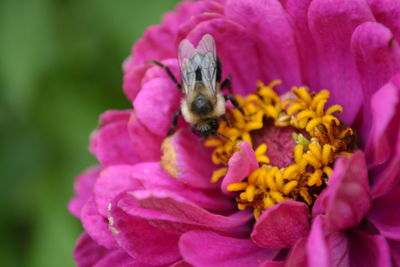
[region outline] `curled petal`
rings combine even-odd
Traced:
[[[396,84],[394,80],[384,86],[373,95],[371,103],[372,113],[372,126],[369,138],[367,143],[366,150],[369,162],[372,166],[381,164],[388,160],[388,159],[393,153],[397,138],[400,127],[398,121],[400,114],[400,83]],[[396,76],[400,77],[400,73]]]
[[[251,237],[254,242],[261,247],[270,248],[290,248],[301,238],[307,236],[309,228],[308,207],[304,203],[287,200],[289,201],[284,201],[273,206],[264,211],[254,227]]]
[[[308,262],[310,266],[318,266],[322,267],[329,266],[329,254],[327,246],[325,239],[325,234],[323,228],[323,220],[321,216],[317,216],[312,225],[311,231],[309,236],[307,242]]]
[[[368,180],[368,172],[363,152],[358,151],[353,154],[352,158],[341,158],[336,161],[333,173],[329,180],[329,186],[319,195],[313,208],[313,214],[316,215],[322,213],[326,213],[326,228],[334,231],[344,229],[358,225],[369,209],[371,204],[370,194]]]
[[[240,182],[244,179],[254,170],[258,168],[258,163],[254,151],[250,145],[250,144],[245,141],[242,141],[239,146],[239,151],[235,152],[229,160],[228,165],[228,171],[225,177],[222,182],[221,187],[222,192],[226,194],[232,194],[227,190],[227,186],[232,183]]]
[[[186,261],[194,266],[206,266],[215,267],[224,266],[228,267],[241,266],[259,266],[260,262],[267,260],[272,260],[279,250],[265,249],[260,248],[249,240],[222,236],[212,232],[200,231],[191,231],[182,235],[179,244],[180,251],[183,257]]]
[[[358,70],[362,87],[364,100],[364,119],[361,131],[361,136],[365,142],[367,139],[368,133],[371,126],[371,122],[370,118],[371,114],[370,100],[373,94],[386,83],[390,81],[391,77],[395,75],[400,70],[400,49],[399,44],[395,41],[391,31],[380,23],[372,22],[365,22],[356,28],[352,36],[351,43],[351,48]]]
[[[393,33],[398,42],[400,42],[400,2],[396,0],[388,0],[384,1],[378,0],[368,0],[369,5],[377,21],[383,24],[390,29]]]
[[[251,213],[245,211],[236,213],[229,216],[223,216],[211,213],[205,210],[183,198],[171,192],[159,190],[137,190],[128,194],[128,196],[120,201],[119,205],[127,214],[145,219],[155,226],[168,232],[176,234],[181,234],[187,231],[194,230],[210,230],[221,233],[225,235],[240,237],[246,236],[249,232],[249,228],[246,224],[252,217]],[[137,202],[139,206],[135,205]]]

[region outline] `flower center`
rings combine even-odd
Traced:
[[[294,159],[293,149],[296,144],[293,138],[293,134],[295,134],[295,129],[292,127],[275,127],[270,120],[264,122],[264,126],[261,130],[256,130],[251,133],[251,137],[254,143],[254,146],[257,147],[263,144],[266,144],[268,148],[266,154],[270,160],[270,164],[279,167],[277,168],[282,168],[291,164],[295,162]]]
[[[241,182],[229,184],[227,188],[228,191],[238,192],[237,203],[239,209],[252,208],[256,219],[260,216],[263,211],[277,203],[288,199],[301,201],[311,206],[321,191],[328,183],[334,161],[341,156],[350,156],[355,147],[355,135],[352,129],[343,124],[333,113],[342,113],[342,106],[334,105],[327,108],[325,106],[330,95],[329,91],[323,90],[317,93],[310,93],[306,87],[293,87],[290,95],[280,96],[275,93],[274,88],[281,81],[274,81],[267,86],[262,83],[258,84],[257,94],[251,94],[244,98],[238,95],[236,98],[242,110],[232,109],[227,111],[228,122],[221,122],[218,132],[228,137],[230,141],[217,137],[206,141],[204,145],[215,148],[212,155],[212,163],[224,166],[214,172],[210,182],[216,182],[227,173],[228,161],[236,150],[236,146],[242,141],[246,141],[254,147],[259,167]]]

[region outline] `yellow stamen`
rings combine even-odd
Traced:
[[[211,183],[214,183],[218,181],[221,177],[225,176],[228,170],[228,168],[226,167],[222,168],[221,168],[213,172],[212,178],[211,179]]]
[[[228,191],[241,191],[246,189],[249,185],[248,183],[244,182],[240,182],[236,183],[233,183],[228,185],[227,188]]]

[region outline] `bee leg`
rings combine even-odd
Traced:
[[[168,131],[167,136],[170,136],[174,131],[177,125],[178,119],[178,117],[182,114],[181,111],[182,110],[177,110],[179,111],[175,112],[173,116],[171,125]]]
[[[238,108],[240,112],[244,114],[244,112],[235,98],[229,95],[224,95],[225,102],[226,101],[228,101],[228,99],[237,110]]]
[[[153,63],[165,69],[168,75],[172,80],[181,92],[182,89],[182,86],[178,81],[172,72],[169,67],[158,61],[154,60],[148,60],[147,62]]]
[[[228,127],[231,127],[231,125],[225,114],[220,117],[222,119],[227,123]]]
[[[229,93],[232,95],[233,95],[232,87],[231,86],[231,82],[232,76],[230,75],[229,74],[223,82],[222,82],[220,87],[222,91],[225,87],[227,88]]]

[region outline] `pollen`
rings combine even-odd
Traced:
[[[245,97],[239,95],[235,96],[241,109],[227,109],[227,120],[220,123],[218,132],[228,137],[229,141],[218,136],[205,141],[205,146],[214,148],[211,158],[213,163],[219,166],[210,179],[212,183],[217,182],[227,174],[229,160],[236,151],[239,143],[245,141],[249,143],[253,148],[259,167],[251,172],[243,181],[227,185],[227,190],[238,194],[236,198],[237,205],[239,210],[251,208],[256,220],[267,209],[276,204],[285,200],[293,200],[300,201],[312,206],[317,196],[328,184],[334,162],[338,157],[351,155],[356,146],[356,139],[355,132],[339,120],[337,116],[343,112],[343,108],[339,105],[326,106],[330,95],[329,90],[322,90],[316,93],[310,92],[306,86],[292,87],[291,93],[280,96],[276,93],[274,88],[282,82],[276,80],[267,85],[260,82],[256,83],[258,87],[255,94],[251,94]],[[291,155],[293,161],[282,167],[272,161],[269,155],[268,141],[260,143],[255,138],[263,132],[272,130],[266,126],[271,125],[280,129],[291,128],[294,134],[290,135],[293,145]]]

